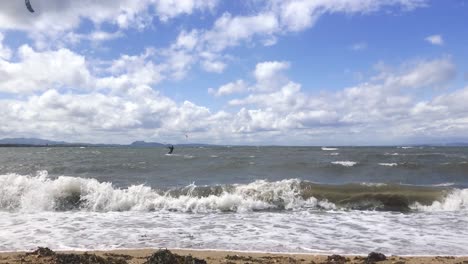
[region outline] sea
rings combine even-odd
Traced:
[[[32,147],[0,148],[0,251],[15,251],[30,250],[40,246],[58,250],[99,250],[153,248],[171,248],[321,254],[367,254],[372,251],[398,255],[468,255],[468,147],[337,147],[209,146],[198,147],[176,146],[172,155],[163,147]]]

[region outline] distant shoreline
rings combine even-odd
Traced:
[[[134,145],[130,144],[126,145],[112,144],[77,144],[70,143],[68,144],[52,144],[48,145],[36,144],[0,144],[0,148],[43,148],[45,147],[50,148],[77,147],[107,147],[105,148],[113,147],[117,148],[121,147],[144,148],[163,148],[167,146],[165,144],[155,145]],[[195,143],[193,144],[173,144],[171,145],[182,147],[286,147],[309,148],[319,148],[323,146],[316,146],[276,145],[263,145],[259,146],[255,145],[222,145],[200,144]],[[337,148],[383,148],[387,147],[389,148],[393,148],[402,147],[399,145],[388,145],[362,146],[331,146]],[[410,148],[427,147],[468,147],[468,144],[462,144],[458,145],[411,145]]]

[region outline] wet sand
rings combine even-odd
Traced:
[[[402,256],[386,256],[386,260],[379,261],[368,259],[368,256],[326,255],[296,254],[280,254],[241,252],[198,250],[179,250],[161,251],[157,254],[153,254],[159,250],[157,249],[117,250],[105,251],[61,251],[55,252],[48,249],[44,249],[28,252],[14,252],[0,253],[0,264],[35,263],[39,264],[58,263],[65,263],[69,264],[82,263],[116,264],[171,263],[204,263],[203,260],[210,264],[234,264],[257,263],[261,264],[272,263],[284,264],[299,263],[378,263],[407,264],[439,263],[468,264],[468,256],[462,257],[440,256],[421,257],[417,256],[412,257]],[[179,261],[167,259],[177,255]],[[157,262],[157,260],[166,259],[166,262]],[[185,256],[191,256],[190,260]]]

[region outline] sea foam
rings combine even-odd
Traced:
[[[382,166],[386,166],[391,167],[398,166],[398,164],[396,163],[377,163]]]
[[[347,167],[351,167],[357,164],[357,162],[351,161],[334,161],[330,163],[333,163],[331,164],[339,165]]]
[[[263,180],[257,180],[247,184],[218,185],[214,186],[199,186],[192,184],[182,188],[159,189],[144,185],[132,185],[125,188],[119,188],[108,182],[100,182],[95,179],[64,176],[53,178],[49,177],[47,171],[42,171],[33,176],[13,174],[0,175],[0,211],[19,211],[23,212],[56,211],[116,212],[123,211],[171,211],[195,213],[230,212],[274,211],[283,210],[297,211],[310,210],[347,210],[351,209],[366,210],[390,209],[405,210],[404,204],[399,208],[385,207],[401,200],[390,202],[398,192],[401,198],[402,192],[411,194],[418,190],[401,190],[401,188],[414,188],[408,187],[364,184],[357,189],[351,185],[335,186],[320,185],[297,179],[289,179],[271,182]],[[434,196],[434,202],[421,204],[416,201],[408,205],[412,210],[429,211],[443,211],[466,210],[468,203],[468,189],[447,189],[447,196]],[[334,194],[353,189],[353,193],[349,193],[338,200]],[[369,206],[369,198],[384,206]],[[380,191],[374,188],[386,188],[391,192],[394,187],[395,194]],[[433,189],[432,193],[437,192],[444,193],[443,189]],[[352,162],[344,162],[342,166],[351,166]]]
[[[306,207],[313,208],[318,206],[322,208],[333,208],[333,205],[323,201],[319,201],[313,197],[304,200],[300,194],[299,180],[295,179],[270,182],[258,180],[248,184],[238,184],[227,187],[221,187],[221,192],[204,196],[195,193],[196,185],[192,184],[179,191],[179,196],[168,190],[156,190],[144,185],[133,185],[123,189],[114,187],[110,182],[99,182],[95,179],[91,179],[63,176],[53,179],[49,178],[46,171],[42,171],[35,176],[27,176],[15,174],[0,175],[0,209],[7,210],[38,211],[71,210],[104,211],[152,211],[159,210],[191,212],[230,211],[240,212],[275,209],[284,209],[289,210]]]
[[[338,148],[326,147],[322,147],[321,149],[325,151],[333,151],[338,150]]]
[[[468,189],[455,189],[448,193],[447,196],[441,201],[435,201],[430,205],[422,205],[417,202],[410,207],[414,210],[423,211],[451,211],[468,210]]]

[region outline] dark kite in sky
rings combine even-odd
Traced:
[[[30,0],[25,0],[25,3],[28,10],[32,13],[34,13],[34,11],[31,5]]]

